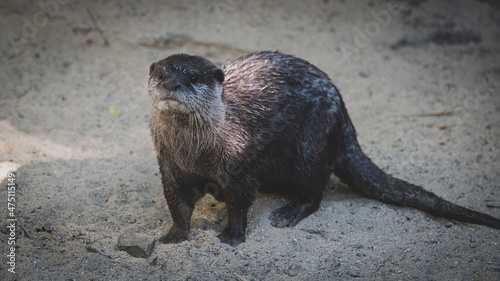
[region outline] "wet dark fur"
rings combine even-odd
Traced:
[[[175,55],[150,65],[149,93],[151,104],[151,131],[159,163],[165,195],[174,223],[162,242],[176,242],[189,239],[189,222],[196,200],[206,193],[212,193],[217,199],[226,201],[228,216],[227,225],[219,236],[222,242],[234,245],[244,242],[248,211],[258,190],[281,193],[293,197],[293,202],[272,212],[270,222],[277,227],[293,226],[318,209],[327,182],[332,172],[350,186],[365,195],[385,202],[414,207],[436,215],[467,222],[481,224],[500,229],[500,220],[450,203],[419,187],[392,177],[381,170],[363,153],[356,139],[356,133],[340,95],[326,74],[305,60],[275,52],[259,52],[242,57],[222,67],[223,72],[211,62],[201,57],[185,55]],[[158,106],[162,100],[174,100],[172,108],[165,109]],[[223,80],[223,93],[220,86]]]

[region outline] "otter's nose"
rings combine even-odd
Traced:
[[[169,91],[178,91],[176,90],[180,89],[181,85],[179,82],[174,79],[169,79],[163,83],[164,90],[165,89]]]

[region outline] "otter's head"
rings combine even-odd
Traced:
[[[155,109],[168,114],[175,115],[181,118],[192,118],[203,119],[203,121],[211,121],[215,118],[219,117],[223,110],[221,97],[223,88],[224,74],[223,70],[208,60],[202,57],[184,54],[176,54],[154,63],[150,67],[149,71],[148,92],[151,104]]]

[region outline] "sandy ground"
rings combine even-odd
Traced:
[[[135,258],[117,248],[118,237],[124,233],[135,233],[158,239],[172,224],[162,188],[148,127],[149,110],[145,92],[148,68],[152,62],[181,51],[205,56],[219,64],[256,50],[278,50],[304,58],[327,72],[341,91],[365,151],[384,171],[422,186],[451,201],[500,218],[500,15],[497,1],[273,1],[55,1],[8,1],[0,2],[1,55],[0,130],[1,212],[2,219],[0,280],[410,280],[500,280],[500,230],[441,219],[416,210],[389,205],[364,198],[334,178],[318,211],[293,228],[279,229],[271,226],[267,216],[287,200],[276,195],[260,195],[250,211],[246,242],[235,248],[222,243],[216,238],[226,221],[225,205],[208,196],[198,203],[192,221],[192,241],[176,244],[157,244],[150,258]],[[15,209],[11,217],[7,207],[7,171],[15,171]],[[9,272],[10,238],[9,217],[15,220],[15,273]]]

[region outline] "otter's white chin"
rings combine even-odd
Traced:
[[[179,106],[179,102],[178,102],[174,100],[168,99],[166,100],[162,100],[157,104],[157,108],[162,111],[171,111],[176,110]]]

